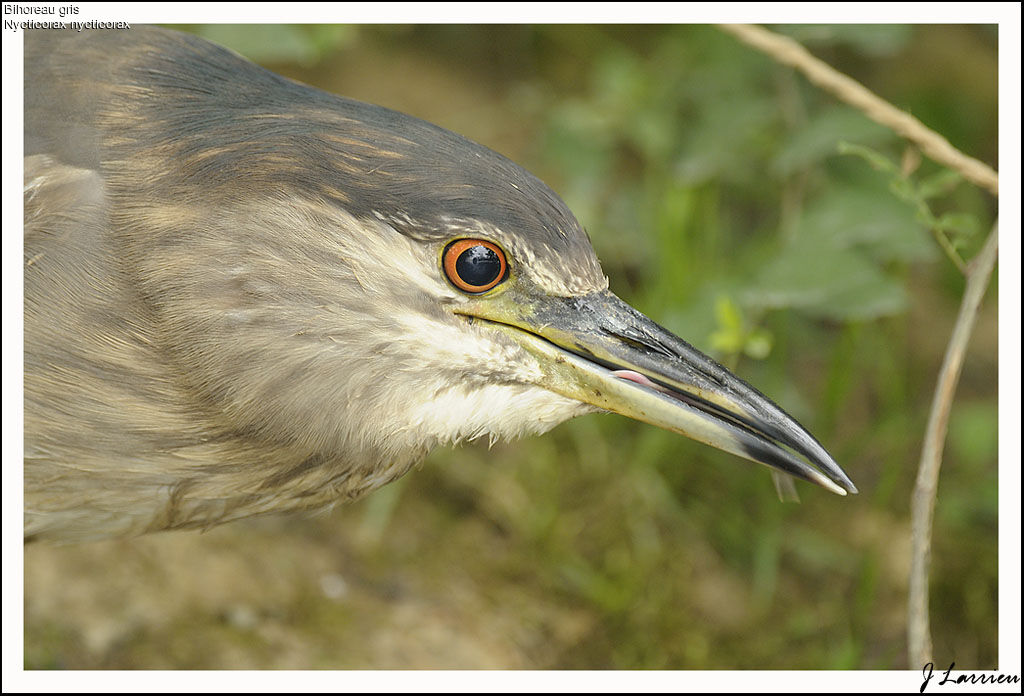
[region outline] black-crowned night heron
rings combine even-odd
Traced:
[[[435,446],[479,437],[506,438],[545,431],[568,418],[603,409],[652,423],[842,493],[855,486],[816,440],[769,399],[613,295],[584,230],[557,195],[536,178],[501,155],[436,126],[387,109],[329,95],[273,74],[199,38],[154,28],[123,31],[29,31],[25,38],[25,536],[80,539],[209,525],[268,511],[315,507],[361,495],[403,475]]]

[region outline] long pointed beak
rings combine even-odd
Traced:
[[[492,327],[504,332],[537,357],[545,373],[544,387],[565,396],[669,430],[817,484],[839,495],[858,492],[852,481],[813,436],[768,398],[710,358],[606,291],[578,297],[545,297],[541,302],[475,304],[460,312],[489,322]]]

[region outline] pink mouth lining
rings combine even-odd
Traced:
[[[612,374],[622,379],[633,382],[661,391],[662,388],[643,375],[634,371],[628,370],[616,370],[612,372]]]

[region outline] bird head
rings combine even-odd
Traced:
[[[124,72],[104,96],[106,107],[95,117],[108,134],[103,144],[111,222],[141,296],[157,319],[161,341],[188,388],[224,429],[292,446],[311,455],[324,451],[401,465],[370,476],[371,487],[390,480],[436,445],[481,437],[504,438],[545,431],[569,418],[602,409],[654,424],[844,494],[857,489],[817,440],[773,402],[718,364],[613,295],[586,232],[560,198],[536,177],[503,156],[433,124],[387,109],[340,98],[279,77],[200,39],[155,31],[125,40],[150,42],[142,60]]]

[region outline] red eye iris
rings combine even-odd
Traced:
[[[480,293],[488,291],[504,280],[507,274],[507,264],[506,257],[502,249],[492,242],[476,239],[462,239],[451,242],[445,249],[443,255],[443,267],[448,280],[457,288],[467,293]]]

